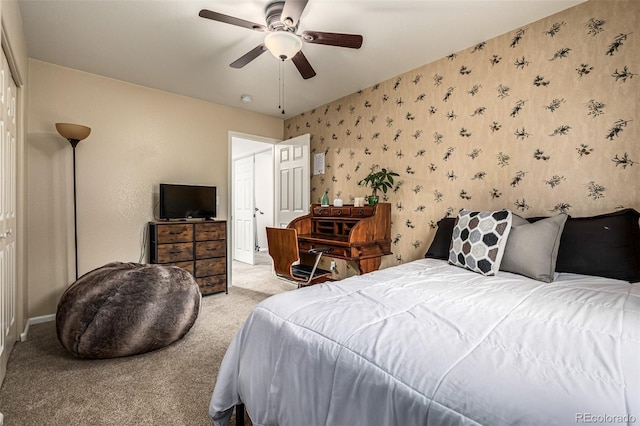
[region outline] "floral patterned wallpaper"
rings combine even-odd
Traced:
[[[640,118],[638,109],[640,77],[640,1],[590,1],[471,47],[285,121],[286,138],[310,132],[312,153],[325,152],[326,174],[311,177],[312,199],[317,203],[326,189],[331,199],[342,198],[346,204],[371,192],[357,184],[374,167],[387,167],[400,174],[395,186],[382,200],[392,204],[392,256],[383,257],[382,268],[422,257],[434,237],[437,220],[456,213],[462,208],[483,210],[507,208],[525,217],[565,212],[574,216],[594,215],[625,207],[640,209]],[[339,264],[339,275],[353,275],[353,265]]]

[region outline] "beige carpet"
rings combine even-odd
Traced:
[[[294,289],[294,286],[275,278],[271,273],[270,259],[261,254],[255,267],[233,262],[233,284],[228,293],[204,297],[200,314],[194,326],[184,339],[158,351],[132,357],[107,360],[79,360],[68,354],[57,341],[54,322],[34,325],[30,328],[28,341],[17,343],[10,358],[6,378],[0,390],[0,410],[4,415],[4,426],[76,425],[80,426],[101,425],[157,425],[188,426],[211,425],[208,415],[208,406],[220,363],[230,340],[256,304],[270,295]]]

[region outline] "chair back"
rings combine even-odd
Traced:
[[[291,267],[293,263],[299,261],[299,255],[297,233],[295,229],[289,228],[280,228],[266,227],[269,254],[272,258],[276,274],[287,276],[293,278]]]

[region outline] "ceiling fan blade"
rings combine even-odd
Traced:
[[[335,33],[331,33],[314,31],[304,31],[301,37],[303,41],[308,43],[328,45],[342,47],[357,49],[361,47],[364,38],[360,35]]]
[[[261,44],[257,46],[253,49],[235,61],[230,64],[230,67],[238,69],[243,67],[255,59],[267,50],[265,45],[261,43]]]
[[[314,77],[316,73],[312,67],[303,53],[300,51],[291,59],[300,73],[303,79],[308,79]]]
[[[203,9],[199,12],[199,16],[208,19],[242,27],[257,31],[263,32],[267,30],[265,26],[241,19],[205,9]]]
[[[280,21],[285,24],[291,27],[296,27],[298,24],[301,15],[309,0],[286,0],[283,8]]]

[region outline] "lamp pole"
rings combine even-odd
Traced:
[[[77,227],[77,202],[76,175],[76,147],[80,141],[79,139],[68,139],[72,147],[73,157],[73,190],[74,212],[74,243],[75,265],[75,279],[78,280],[78,250]]]
[[[78,280],[78,249],[77,226],[77,198],[76,175],[76,148],[79,142],[89,136],[91,130],[89,127],[81,125],[68,123],[56,123],[56,128],[59,134],[69,141],[72,147],[73,155],[73,178],[74,224],[74,246],[75,268],[75,279]]]

